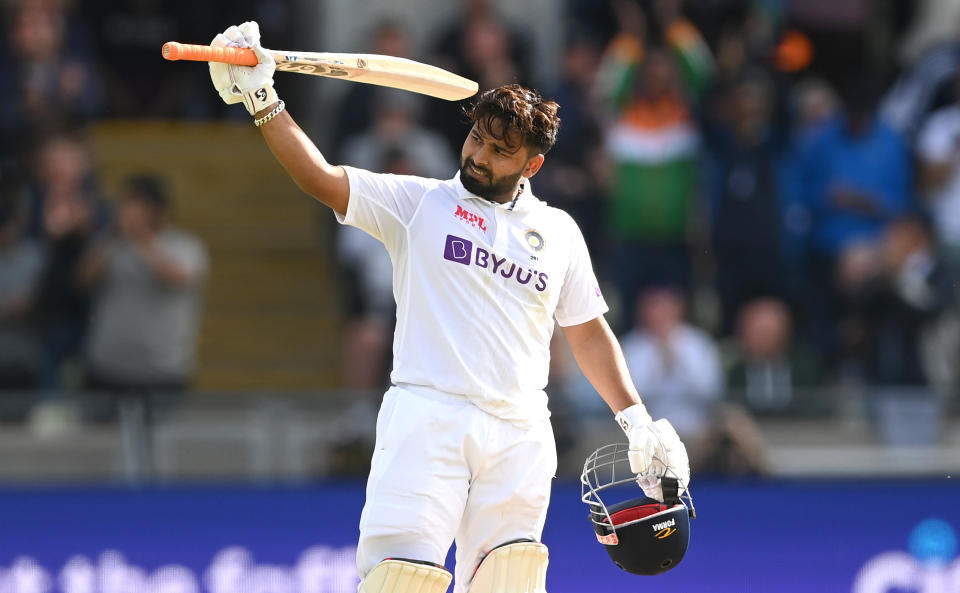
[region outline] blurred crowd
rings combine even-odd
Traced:
[[[561,104],[562,135],[533,184],[536,195],[573,215],[583,229],[633,376],[653,415],[669,417],[684,437],[701,444],[701,464],[733,471],[762,471],[752,419],[758,416],[813,417],[836,413],[853,400],[882,433],[893,401],[933,409],[937,418],[956,408],[960,343],[960,7],[947,0],[565,0],[563,28],[552,35],[563,51],[556,77],[538,71],[532,23],[507,20],[490,0],[463,0],[457,17],[435,31],[424,45],[409,38],[401,17],[371,27],[366,51],[425,60],[479,81],[482,89],[516,81],[533,86]],[[3,3],[0,76],[8,86],[0,101],[0,387],[54,393],[65,386],[125,393],[188,388],[207,258],[200,239],[172,225],[165,180],[147,171],[130,179],[119,196],[102,196],[84,132],[88,124],[108,118],[224,119],[246,115],[221,105],[201,68],[164,69],[156,50],[166,39],[204,39],[227,24],[257,18],[265,38],[292,39],[296,1],[188,3],[142,0],[73,2],[62,0],[7,0]],[[367,85],[349,85],[322,142],[332,161],[381,171],[447,178],[455,172],[465,131],[459,105]],[[388,260],[382,246],[353,228],[337,231],[336,252],[342,271],[344,388],[378,389],[387,381],[394,310]],[[606,413],[558,342],[550,386],[559,420]]]
[[[106,196],[99,182],[87,126],[108,115],[151,115],[149,104],[137,98],[138,91],[153,96],[139,69],[128,70],[121,83],[115,62],[97,57],[110,53],[117,43],[141,44],[123,18],[135,22],[139,15],[106,10],[112,3],[84,2],[85,18],[106,17],[97,31],[77,16],[79,7],[55,0],[18,0],[2,4],[0,76],[7,84],[0,103],[0,389],[30,397],[0,397],[0,420],[18,420],[59,410],[62,392],[73,390],[98,394],[86,406],[70,412],[92,422],[115,421],[121,401],[184,391],[194,371],[194,353],[207,255],[200,239],[172,225],[172,199],[163,176],[149,170],[130,175],[116,195]],[[149,8],[150,3],[134,2],[130,9]]]
[[[475,78],[485,88],[515,81],[535,86],[560,103],[564,129],[533,184],[539,197],[573,214],[585,232],[633,378],[653,415],[668,417],[691,445],[695,466],[730,473],[762,473],[765,469],[755,417],[814,418],[849,413],[868,418],[881,438],[900,444],[934,442],[939,419],[955,407],[960,356],[960,260],[960,13],[941,2],[611,0],[607,2],[568,1],[560,74],[554,81],[537,77],[527,23],[506,21],[489,1],[466,0],[463,18],[438,33],[423,55],[412,56],[401,25],[386,21],[373,30],[369,51],[425,59]],[[372,87],[355,87],[342,99],[334,160],[381,171],[448,177],[456,166],[464,133],[455,108]],[[363,362],[349,367],[345,380],[350,386],[375,388],[387,381],[393,313],[386,253],[378,244],[353,229],[340,229],[337,243],[344,270],[363,270],[349,278],[347,359]],[[574,427],[586,416],[608,413],[558,342],[549,387],[558,426]]]

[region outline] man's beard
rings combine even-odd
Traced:
[[[500,199],[507,202],[514,197],[513,193],[522,175],[522,170],[513,175],[509,175],[494,179],[488,169],[479,169],[478,174],[487,180],[486,182],[472,176],[472,171],[468,171],[469,166],[476,166],[471,159],[467,158],[461,163],[460,172],[460,180],[464,187],[471,193],[489,201],[501,203]]]

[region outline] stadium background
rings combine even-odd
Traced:
[[[951,217],[949,184],[935,175],[938,164],[949,179],[960,167],[950,147],[936,159],[934,138],[959,133],[935,115],[955,104],[954,73],[960,61],[960,8],[951,0],[711,0],[616,2],[557,0],[374,3],[292,0],[212,2],[5,0],[0,53],[0,173],[3,236],[0,253],[0,593],[342,592],[355,590],[353,551],[377,404],[386,378],[391,312],[380,251],[337,228],[328,212],[301,194],[270,156],[243,109],[220,104],[202,64],[165,63],[158,54],[163,41],[205,42],[228,25],[256,18],[269,48],[400,53],[479,78],[483,87],[519,79],[562,102],[563,138],[532,185],[541,197],[571,211],[585,230],[617,330],[630,345],[640,390],[665,411],[688,418],[698,512],[689,556],[679,570],[643,580],[618,572],[594,540],[579,497],[578,472],[587,453],[621,435],[557,342],[550,392],[561,462],[544,540],[552,550],[551,593],[656,586],[681,591],[915,593],[960,593],[957,371],[960,367],[956,242],[943,222]],[[100,237],[122,234],[116,219],[129,177],[150,175],[164,183],[176,224],[202,243],[210,270],[195,289],[202,298],[189,374],[171,386],[92,383],[90,337],[104,316],[103,289],[72,282],[85,254]],[[453,105],[337,81],[280,73],[276,87],[299,122],[334,161],[435,175],[452,173],[463,130]],[[643,355],[658,319],[690,338],[672,365]],[[841,208],[819,201],[831,183],[853,180],[881,207]],[[871,142],[836,139],[846,113],[877,108]],[[643,111],[645,65],[667,55],[662,95]],[[646,219],[667,201],[683,214],[654,227],[623,223],[623,211]],[[774,366],[751,350],[752,338],[784,341]],[[681,381],[676,369],[713,369],[715,384],[704,387]],[[615,140],[627,128],[650,152],[624,152]],[[63,204],[77,226],[64,234],[52,221]],[[775,326],[750,333],[744,309]],[[942,298],[912,298],[908,277]],[[634,323],[633,297],[652,296]],[[843,157],[864,159],[866,171],[847,170]],[[635,86],[615,84],[639,65]],[[669,144],[672,124],[689,143]],[[650,203],[635,187],[656,187]],[[829,233],[843,217],[842,240]],[[917,278],[909,263],[926,258]]]

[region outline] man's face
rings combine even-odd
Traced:
[[[472,193],[485,199],[502,203],[512,199],[522,176],[530,176],[537,171],[535,167],[531,172],[531,163],[537,156],[531,157],[521,141],[519,132],[512,130],[506,135],[500,133],[499,129],[494,130],[495,134],[478,122],[471,129],[462,148],[460,167],[460,179],[466,189]],[[503,125],[495,121],[490,124],[496,126]]]

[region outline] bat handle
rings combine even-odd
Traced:
[[[247,66],[255,66],[259,63],[255,53],[252,49],[245,48],[227,47],[187,44],[175,42],[166,42],[161,49],[163,58],[171,61],[182,60],[215,62]]]

